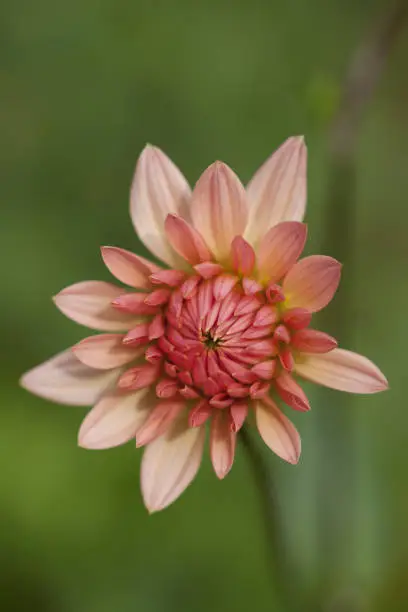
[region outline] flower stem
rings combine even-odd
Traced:
[[[265,530],[267,550],[279,604],[282,612],[289,612],[295,609],[293,602],[294,585],[293,574],[290,567],[284,535],[284,529],[281,523],[279,506],[275,487],[270,467],[261,451],[253,439],[247,425],[244,425],[240,432],[240,439],[247,456],[248,460],[259,495],[261,509]]]

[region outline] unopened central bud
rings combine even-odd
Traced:
[[[203,333],[203,342],[206,347],[210,350],[215,350],[221,343],[221,339],[219,338],[217,339],[212,336],[211,332],[208,331]]]

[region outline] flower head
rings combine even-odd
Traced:
[[[146,446],[141,467],[141,485],[145,503],[150,511],[162,509],[174,501],[194,478],[201,463],[207,422],[210,430],[210,455],[216,475],[223,479],[233,465],[237,434],[250,413],[254,414],[260,436],[275,453],[290,463],[298,462],[301,437],[277,404],[278,399],[296,411],[309,411],[309,402],[298,381],[298,376],[340,390],[356,393],[374,393],[385,389],[388,383],[378,368],[363,356],[338,348],[335,338],[310,327],[312,315],[329,304],[338,286],[341,266],[334,258],[316,255],[299,259],[306,240],[306,226],[302,223],[306,201],[306,149],[302,138],[289,138],[259,169],[245,189],[230,167],[218,161],[203,173],[193,191],[178,169],[161,150],[147,145],[139,158],[131,192],[131,219],[141,240],[167,267],[159,266],[126,250],[110,246],[102,247],[102,259],[114,277],[128,288],[100,281],[80,282],[61,291],[54,299],[58,309],[76,322],[105,333],[91,336],[22,376],[22,385],[33,393],[61,403],[93,406],[79,430],[79,444],[85,448],[100,449],[116,446],[135,438],[137,447]]]

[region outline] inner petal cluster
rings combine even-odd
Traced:
[[[165,402],[162,407],[169,408],[169,400],[183,399],[181,406],[188,405],[190,426],[202,425],[216,411],[222,410],[228,418],[231,431],[238,431],[244,422],[250,399],[260,399],[268,394],[273,380],[280,396],[295,409],[306,410],[309,404],[290,389],[285,374],[292,371],[299,341],[311,318],[307,310],[300,308],[286,309],[282,286],[274,283],[264,287],[251,277],[231,274],[218,264],[204,263],[195,267],[202,273],[188,276],[181,272],[170,270],[150,275],[155,287],[149,294],[140,293],[126,294],[114,300],[113,305],[130,313],[152,315],[148,323],[140,323],[123,338],[123,344],[130,348],[147,344],[142,360],[124,372],[118,382],[120,388],[128,391],[154,385],[157,397]],[[330,350],[335,345],[326,342],[325,350]]]

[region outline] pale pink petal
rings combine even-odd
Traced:
[[[78,442],[81,447],[92,449],[103,449],[117,446],[125,443],[135,436],[138,429],[147,418],[150,406],[147,400],[147,392],[143,391],[122,395],[118,393],[114,393],[102,398],[86,416],[79,430]]]
[[[144,353],[144,347],[135,348],[128,345],[123,344],[124,335],[120,334],[101,334],[85,338],[73,347],[74,354],[81,362],[90,367],[98,369],[110,369],[122,366]]]
[[[230,426],[232,431],[236,433],[240,430],[244,423],[246,419],[248,412],[248,402],[235,402],[230,406],[231,424]]]
[[[211,260],[212,256],[202,237],[199,232],[180,216],[174,215],[167,215],[165,222],[165,231],[169,242],[175,251],[177,253],[192,265]]]
[[[283,221],[302,221],[304,216],[306,204],[306,161],[307,153],[303,137],[291,137],[260,167],[253,177],[247,187],[247,193],[249,212],[249,220],[244,236],[254,247],[258,246],[261,239],[270,228]]]
[[[282,413],[274,402],[270,398],[256,402],[255,407],[256,422],[260,434],[263,440],[271,450],[284,460],[292,464],[296,464],[298,462],[301,450],[301,442],[300,437],[296,429],[289,419]]]
[[[149,278],[150,275],[161,270],[160,267],[141,257],[127,250],[121,248],[109,246],[103,246],[101,250],[102,257],[105,264],[112,274],[120,281],[127,285],[141,289],[145,288],[150,289],[151,285]]]
[[[332,299],[339,285],[341,272],[341,264],[336,260],[328,256],[318,255],[314,255],[305,258],[297,262],[293,268],[289,271],[283,282],[283,290],[288,308],[300,307],[312,312],[317,312],[326,306]]]
[[[146,247],[160,259],[173,267],[178,268],[180,260],[171,248],[166,239],[164,231],[164,223],[168,213],[176,213],[186,218],[187,212],[187,206],[191,193],[190,187],[181,172],[165,154],[159,148],[148,145],[143,151],[138,160],[131,190],[131,198],[130,207],[131,217],[136,231]]]
[[[136,446],[139,447],[144,446],[165,433],[175,420],[186,407],[186,403],[182,400],[163,400],[157,404],[141,427],[137,430],[136,437]]]
[[[233,464],[235,454],[236,440],[236,432],[232,430],[231,421],[225,413],[221,410],[214,413],[211,424],[210,443],[210,454],[213,467],[218,478],[223,479],[229,472]]]
[[[118,298],[123,292],[123,288],[101,281],[83,281],[70,286],[64,289],[54,297],[54,302],[61,312],[74,321],[91,328],[103,331],[118,331],[127,330],[134,326],[140,319],[133,314],[124,313],[112,305],[112,301]]]
[[[21,377],[20,383],[25,389],[39,396],[58,403],[83,406],[92,405],[99,399],[104,392],[114,386],[122,370],[113,370],[105,371],[91,368],[81,363],[74,354],[71,347],[29,371]]]
[[[209,279],[223,272],[224,268],[219,264],[211,262],[204,262],[194,266],[194,268],[200,276],[205,279]]]
[[[200,466],[203,453],[205,438],[205,427],[190,428],[184,420],[172,425],[165,435],[155,440],[147,446],[143,456],[141,467],[141,486],[144,503],[150,512],[161,510],[177,499],[195,477]]]
[[[303,223],[292,221],[287,221],[274,226],[267,232],[261,241],[258,252],[257,263],[259,277],[262,282],[269,283],[274,283],[282,278],[295,263],[302,252],[305,244],[307,233],[307,226]]]
[[[302,360],[295,364],[296,372],[301,376],[313,382],[335,389],[352,393],[363,394],[367,394],[376,393],[388,389],[388,382],[378,367],[365,357],[353,352],[342,349],[335,349],[328,353],[320,354],[302,355]]]
[[[231,258],[234,271],[239,274],[246,276],[251,276],[255,263],[255,252],[250,244],[240,236],[236,236],[233,240],[231,246]]]
[[[231,243],[234,237],[243,233],[247,220],[247,210],[245,190],[235,173],[225,164],[221,162],[215,162],[201,176],[194,189],[191,202],[191,215],[194,226],[201,233],[210,249],[219,261],[223,261],[229,259]]]
[[[337,347],[337,340],[324,332],[312,329],[303,329],[298,331],[292,336],[291,343],[292,347],[300,351],[308,353],[325,353],[330,351]]]

